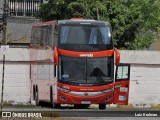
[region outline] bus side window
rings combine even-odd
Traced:
[[[54,31],[53,40],[53,46],[56,47],[58,42],[58,27],[57,23],[54,27]]]
[[[40,34],[40,28],[35,28],[34,35],[34,41],[35,45],[39,45],[40,43],[40,36],[41,32]]]
[[[40,31],[41,29],[40,40],[40,45],[44,46],[47,45],[46,40],[46,29],[44,27],[41,27]]]

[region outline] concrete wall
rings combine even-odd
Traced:
[[[3,8],[3,5],[4,1],[2,0],[0,0],[0,15],[1,13],[2,15],[3,11],[1,8]]]
[[[7,38],[6,42],[9,43],[30,43],[31,29],[32,25],[38,22],[39,22],[39,20],[34,18],[35,17],[13,17],[9,16],[7,19],[7,27],[6,40]],[[0,34],[0,41],[2,38],[2,31]]]
[[[39,20],[38,20],[33,17],[27,17],[23,16],[19,17],[9,16],[7,18],[7,34],[5,35],[7,35],[6,39],[7,37],[7,42],[22,43],[29,43],[29,40],[31,32],[31,28],[32,24],[37,23],[35,22],[39,22]],[[1,8],[3,8],[4,0],[0,0],[0,18],[1,17],[3,13],[3,10]],[[0,33],[0,41],[2,38],[2,33]],[[8,0],[7,0],[7,4],[8,2]]]
[[[142,51],[144,50],[140,51],[141,50],[137,51],[133,51],[135,50],[128,51],[122,50],[121,52],[120,50],[121,56],[121,63],[125,63],[128,62],[126,63],[137,64],[155,64],[153,65],[157,64],[160,64],[160,51]]]
[[[4,84],[4,94],[3,98],[4,102],[13,103],[29,103],[30,99],[30,70],[29,53],[29,49],[23,48],[16,49],[14,48],[10,48],[9,52],[10,53],[5,56],[5,67]],[[1,94],[2,76],[3,64],[2,59],[3,61],[3,54],[2,56],[0,52],[0,92]],[[1,95],[0,97],[1,99]]]
[[[154,105],[160,104],[160,86],[159,88],[160,82],[160,52],[156,51],[121,51],[121,62],[124,63],[130,63],[131,65],[131,73],[130,90],[129,103],[134,104],[132,105],[137,105],[141,104],[146,105]]]
[[[145,104],[145,105],[160,104],[160,86],[159,88],[160,82],[160,52],[154,51],[121,51],[121,63],[130,63],[131,65],[131,77],[130,86],[129,103],[134,105]],[[8,102],[12,101],[18,103],[16,102],[28,103],[30,100],[30,65],[29,67],[30,61],[30,50],[26,48],[11,48],[9,53],[6,57],[6,66],[5,85],[4,100]],[[1,77],[2,66],[2,56],[0,53],[0,79],[2,76]],[[39,60],[40,59],[44,58],[44,56],[40,56]],[[44,51],[40,51],[45,55]],[[51,54],[51,50],[47,53]],[[45,58],[50,58],[47,56],[45,56]],[[0,87],[1,85],[1,79],[0,81]],[[1,88],[0,91],[1,93]]]
[[[5,68],[4,85],[4,92],[3,101],[9,103],[17,103],[15,104],[22,103],[29,103],[30,101],[30,70],[30,66],[28,62],[6,62],[5,64]],[[0,78],[2,78],[2,62],[0,62]],[[0,79],[0,87],[2,84],[2,79]],[[0,88],[0,92],[1,94],[1,90]]]
[[[36,23],[40,21],[32,17],[8,17],[7,24],[7,42],[12,43],[10,42],[15,43],[30,43],[31,30],[31,26]]]

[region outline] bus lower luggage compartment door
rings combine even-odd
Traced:
[[[116,69],[116,73],[114,87],[114,98],[113,103],[116,104],[121,104],[126,105],[128,104],[129,90],[130,74],[130,64],[121,64],[117,66]]]

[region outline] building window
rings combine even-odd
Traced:
[[[39,9],[39,5],[44,2],[43,1],[43,0],[8,0],[9,7],[10,11],[10,15],[13,16],[33,16],[35,12],[36,13]]]

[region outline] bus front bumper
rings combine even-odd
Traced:
[[[94,92],[75,92],[69,93],[63,92],[59,90],[58,91],[58,96],[57,103],[64,104],[112,104],[113,102],[113,92],[106,93]]]

